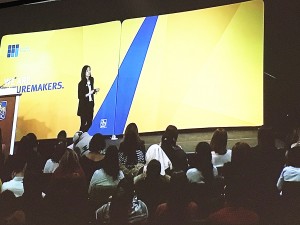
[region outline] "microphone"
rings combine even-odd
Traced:
[[[0,87],[1,88],[6,88],[4,86],[9,83],[13,80],[17,79],[17,77],[14,77],[10,79],[3,83]]]

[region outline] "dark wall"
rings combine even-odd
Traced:
[[[22,5],[23,3],[34,2],[34,0],[30,1],[19,1],[7,4],[0,4],[0,38],[6,34],[20,33],[65,28],[99,23],[116,20],[122,20],[130,18],[163,14],[210,7],[227,4],[242,2],[235,0],[167,0],[68,0],[64,0],[42,4],[30,5]],[[300,123],[299,121],[300,105],[297,101],[300,96],[299,62],[300,56],[299,32],[300,26],[300,0],[264,0],[265,6],[264,70],[265,72],[264,83],[264,109],[265,107],[264,117],[265,123],[283,129]]]

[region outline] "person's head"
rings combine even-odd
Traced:
[[[89,146],[89,151],[94,152],[99,152],[104,149],[105,149],[106,145],[105,137],[101,134],[99,133],[95,133],[97,134],[94,134],[90,141]]]
[[[222,128],[219,128],[215,130],[211,139],[210,145],[212,149],[212,151],[214,151],[218,154],[224,155],[227,151],[227,141],[228,137],[227,132],[226,130]]]
[[[161,145],[164,150],[165,150],[176,145],[176,141],[175,137],[168,133],[164,133],[162,136],[161,141]]]
[[[247,143],[243,142],[237,142],[232,148],[232,153],[231,162],[235,164],[239,164],[247,166],[246,165],[250,158],[251,151],[251,147]]]
[[[169,125],[166,129],[164,133],[165,134],[175,140],[175,144],[176,143],[178,136],[178,131],[177,127],[173,125]]]
[[[38,146],[38,143],[36,135],[33,133],[28,133],[26,136],[28,137],[29,143],[32,148],[32,149],[36,151]]]
[[[12,176],[17,176],[15,175],[22,176],[24,175],[24,173],[26,166],[26,161],[23,157],[19,155],[15,155],[14,159],[13,157],[13,161],[12,168],[13,172]]]
[[[273,131],[273,129],[271,127],[263,126],[258,129],[258,146],[260,146],[265,150],[269,150],[269,147],[274,147],[275,145],[275,137]]]
[[[65,130],[61,130],[57,135],[57,142],[59,143],[63,142],[66,143],[67,141],[67,134]]]
[[[59,162],[64,154],[66,150],[66,147],[65,142],[61,142],[56,145],[55,146],[54,150],[52,154],[51,160],[56,163],[60,163]]]
[[[112,176],[114,180],[116,180],[118,176],[120,170],[119,163],[118,152],[118,148],[114,145],[110,145],[106,150],[105,156],[103,160],[103,169],[108,175]]]
[[[137,125],[135,123],[131,123],[129,124],[128,124],[125,130],[124,137],[125,135],[125,140],[126,138],[126,136],[129,134],[127,133],[132,133],[136,135],[137,137],[139,136],[138,129]]]
[[[59,165],[57,169],[56,168],[55,173],[66,174],[66,175],[74,173],[81,172],[81,166],[80,166],[78,157],[75,151],[70,149],[66,148],[64,153],[60,161],[59,160]]]
[[[152,159],[148,164],[146,174],[148,179],[149,178],[155,178],[160,177],[161,167],[161,165],[159,161],[155,159]]]
[[[73,139],[73,145],[76,146],[77,144],[81,139],[81,137],[83,133],[82,131],[78,131],[74,134]]]
[[[91,67],[88,65],[84,65],[86,66],[83,66],[81,73],[81,80],[87,79],[87,78],[91,76]]]
[[[212,180],[213,178],[213,169],[212,160],[211,149],[210,145],[206,142],[199,142],[196,147],[195,150],[195,166],[203,175],[205,181],[208,182]]]
[[[287,155],[287,165],[290,166],[298,168],[300,168],[300,146],[295,146],[297,147],[294,147],[288,150]]]

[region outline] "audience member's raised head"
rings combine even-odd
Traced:
[[[211,139],[211,140],[210,144],[213,151],[218,154],[222,155],[226,153],[227,151],[227,141],[228,137],[227,132],[226,130],[222,128],[219,128],[215,130]]]
[[[101,134],[100,133],[96,133],[96,135],[95,133],[90,141],[89,146],[89,150],[92,152],[99,152],[104,149],[105,149],[106,145],[105,137]]]

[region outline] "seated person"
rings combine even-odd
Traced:
[[[136,176],[141,168],[144,166],[145,162],[145,158],[144,154],[145,150],[144,142],[140,139],[138,134],[136,125],[134,123],[130,123],[127,127],[125,131],[124,140],[120,143],[119,152],[119,160],[121,167],[122,171],[127,175]]]
[[[225,194],[225,200],[226,202],[224,207],[208,216],[209,224],[214,225],[259,225],[259,217],[256,212],[247,207],[247,202],[243,193],[243,188],[238,185],[230,185],[226,187]]]
[[[54,172],[57,168],[59,166],[59,162],[65,152],[66,148],[65,144],[63,141],[62,143],[58,143],[58,144],[54,146],[54,150],[52,154],[51,158],[46,161],[43,171],[45,173],[54,173]]]
[[[158,205],[166,201],[167,199],[169,188],[169,180],[160,174],[161,170],[161,166],[159,161],[155,159],[154,159],[149,162],[149,163],[147,167],[146,176],[139,180],[135,183],[135,188],[137,195],[137,197],[143,201],[147,205],[149,212],[149,216],[151,217],[155,211]]]
[[[104,205],[96,211],[96,218],[97,222],[104,224],[120,225],[137,224],[146,224],[148,217],[148,210],[146,205],[142,201],[137,199],[134,193],[134,188],[133,181],[128,179],[124,178],[119,183],[115,192],[112,196],[111,201]]]
[[[92,138],[89,144],[89,151],[86,152],[79,160],[79,161],[86,176],[87,182],[89,184],[91,179],[94,172],[102,167],[104,157],[103,150],[105,149],[106,145],[105,138],[102,134],[98,133],[92,137]]]
[[[15,156],[17,157],[13,158],[13,168],[12,179],[9,181],[3,183],[1,188],[1,192],[4,192],[5,190],[9,190],[13,192],[16,197],[19,197],[23,195],[24,191],[23,181],[25,168],[26,163],[25,162],[21,157]]]
[[[143,168],[143,173],[135,177],[135,181],[145,176],[146,170],[147,172],[147,167],[151,160],[155,159],[159,161],[161,165],[161,169],[160,174],[163,176],[167,175],[168,178],[170,176],[166,174],[169,173],[171,173],[172,167],[173,169],[172,164],[170,160],[162,149],[158,144],[154,144],[150,146],[147,151],[146,154],[145,158],[146,162],[145,166]]]
[[[188,167],[188,163],[187,156],[184,150],[183,150],[181,146],[177,145],[178,133],[178,131],[177,127],[173,125],[169,125],[162,136],[160,145],[171,161],[173,166],[173,170],[180,170],[187,171]]]
[[[84,154],[89,150],[89,146],[90,140],[93,138],[86,132],[78,131],[74,134],[73,139],[73,144],[72,144],[67,148],[73,149],[78,155],[80,157]]]
[[[219,128],[214,131],[210,144],[212,149],[212,162],[215,167],[223,167],[224,164],[231,161],[231,157],[232,151],[231,149],[227,149],[227,141],[228,137],[227,132],[226,130],[222,128]]]

